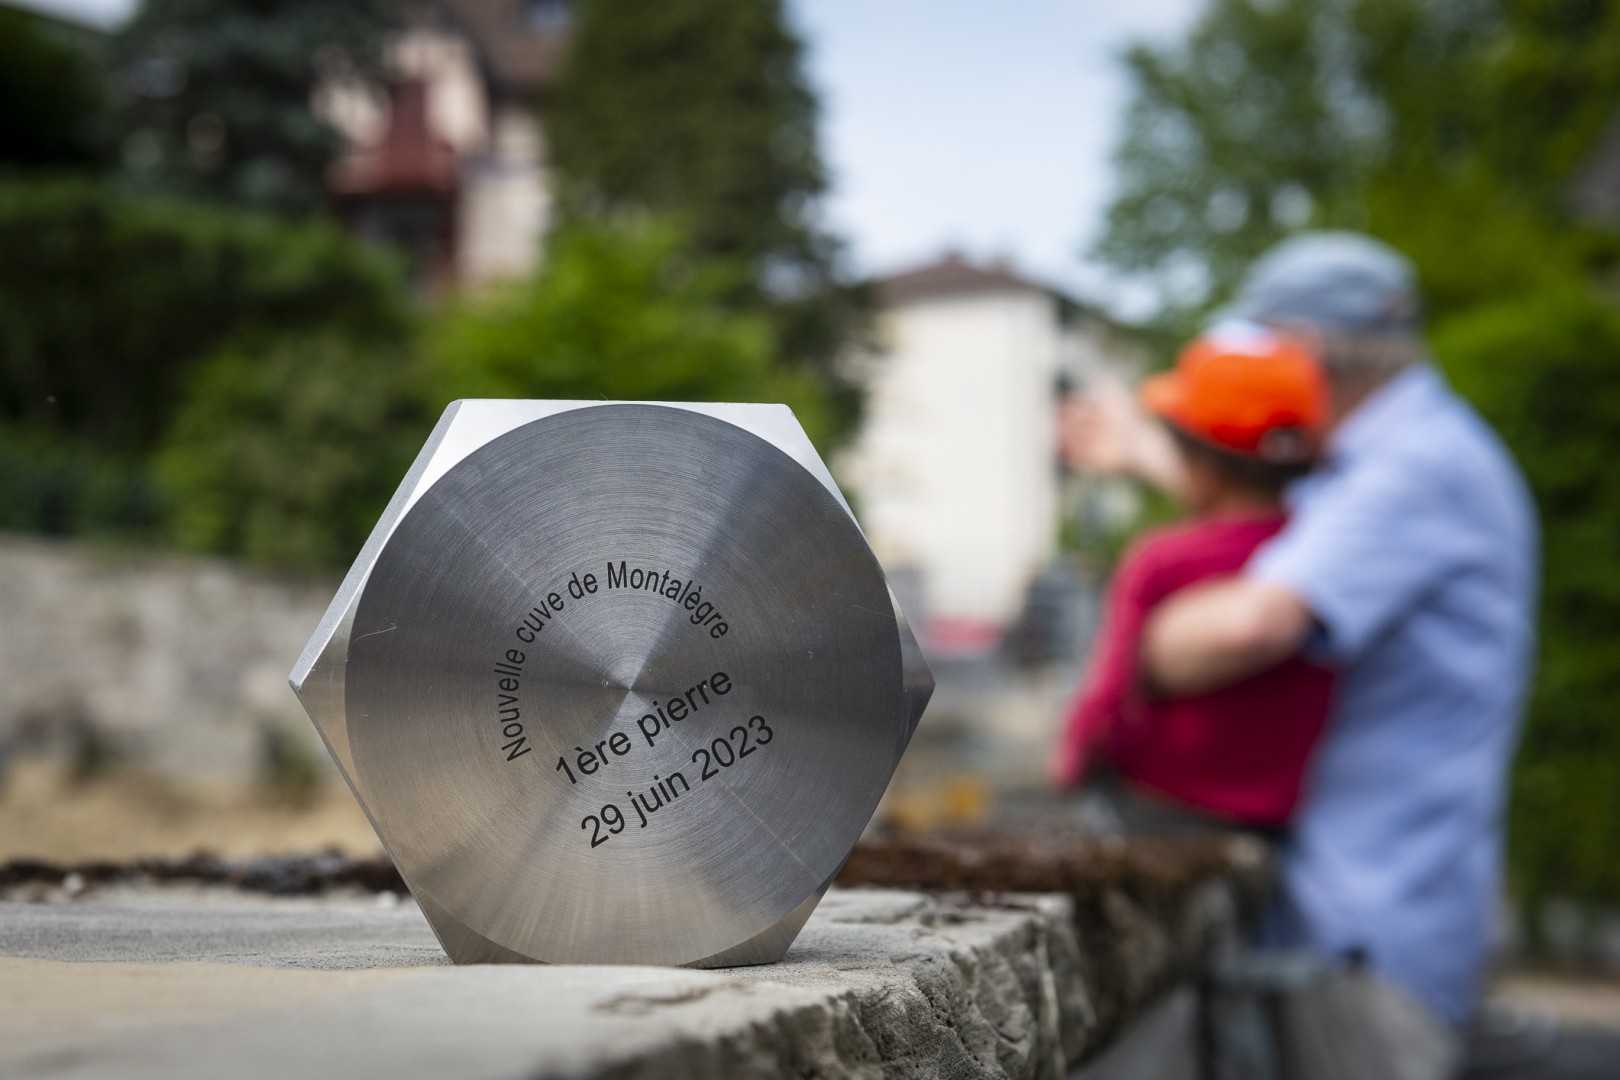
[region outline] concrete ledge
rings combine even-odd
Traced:
[[[1108,956],[1077,927],[1073,897],[1060,895],[937,895],[886,889],[834,889],[782,964],[717,972],[625,967],[452,967],[410,901],[269,899],[220,890],[112,889],[76,902],[0,904],[0,1027],[0,1074],[24,1077],[179,1077],[323,1075],[370,1077],[1059,1077],[1071,1062],[1097,1052],[1153,991],[1235,929],[1243,884],[1231,874],[1206,876],[1144,908],[1121,882],[1101,891]]]
[[[982,897],[1029,893],[1060,894],[1069,900],[1081,991],[1060,1026],[1069,1061],[1090,1059],[1169,988],[1194,976],[1202,960],[1235,936],[1257,912],[1271,886],[1271,864],[1266,846],[1250,837],[1211,833],[1147,836],[1092,835],[1053,823],[1044,827],[916,836],[901,834],[863,839],[838,877],[841,884],[900,885]]]

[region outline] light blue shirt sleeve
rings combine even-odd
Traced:
[[[1321,633],[1310,649],[1340,663],[1353,663],[1380,634],[1475,558],[1475,541],[1447,499],[1444,482],[1424,469],[1421,461],[1375,467],[1364,465],[1321,478],[1298,504],[1285,530],[1254,555],[1245,571],[1248,578],[1286,585],[1304,601],[1318,621]]]

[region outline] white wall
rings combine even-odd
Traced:
[[[1056,551],[1058,483],[1055,473],[1054,384],[1064,352],[1074,352],[1057,321],[1055,299],[1032,289],[914,300],[885,313],[886,353],[869,361],[867,418],[853,446],[840,462],[840,475],[855,493],[863,525],[881,561],[890,569],[921,570],[928,616],[1008,622],[1017,614],[1027,582]]]
[[[474,283],[518,277],[530,272],[538,262],[551,208],[550,181],[546,170],[542,131],[532,110],[508,105],[495,111],[492,141],[487,151],[467,161],[462,174],[463,185],[459,207],[457,269],[461,282]]]
[[[390,47],[387,60],[395,77],[420,79],[426,85],[429,122],[433,130],[459,153],[475,152],[489,142],[491,122],[483,80],[470,42],[438,30],[421,27],[407,30]],[[369,145],[382,137],[387,122],[388,98],[384,89],[357,78],[327,80],[316,88],[312,104],[315,112],[354,145]]]

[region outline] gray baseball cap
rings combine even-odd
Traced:
[[[1390,246],[1363,234],[1345,231],[1312,231],[1295,235],[1271,248],[1253,264],[1227,315],[1271,323],[1304,322],[1329,330],[1356,332],[1395,332],[1415,330],[1420,324],[1421,306],[1414,263]]]

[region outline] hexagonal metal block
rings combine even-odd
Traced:
[[[449,955],[458,962],[545,961],[723,966],[770,962],[785,953],[870,819],[934,688],[915,638],[836,485],[789,409],[774,405],[475,400],[449,406],[370,537],[291,675],[291,683]]]

